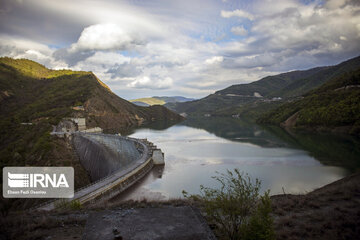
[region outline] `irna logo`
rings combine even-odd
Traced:
[[[74,169],[71,167],[5,167],[3,170],[3,196],[6,198],[72,198],[74,195]]]
[[[69,187],[69,185],[64,174],[59,174],[59,176],[55,173],[51,175],[49,174],[41,174],[43,173],[32,174],[12,173],[8,172],[8,186],[14,188],[35,188],[39,187],[48,188],[49,186],[57,188],[62,187]]]

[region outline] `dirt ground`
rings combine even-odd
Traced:
[[[277,239],[307,239],[311,240],[316,239],[338,240],[347,239],[359,239],[360,233],[360,173],[358,173],[335,182],[309,193],[305,195],[290,195],[286,194],[273,196],[271,197],[272,201],[274,221],[274,226]],[[89,216],[94,216],[104,211],[113,211],[121,209],[126,212],[130,209],[140,212],[145,211],[137,209],[144,209],[148,216],[143,218],[146,223],[148,217],[153,219],[151,212],[157,213],[159,208],[188,206],[191,204],[187,201],[175,200],[166,202],[130,202],[119,204],[106,204],[102,206],[88,207],[77,211],[71,210],[67,210],[47,212],[12,212],[6,217],[0,218],[0,240],[10,239],[31,240],[40,239],[55,240],[86,239],[86,227],[89,222]],[[129,228],[134,226],[135,223],[129,220]],[[180,218],[176,221],[188,221],[184,218]]]
[[[354,239],[360,239],[360,174],[358,173],[335,182],[318,189],[305,195],[282,195],[272,196],[272,202],[276,235],[278,240],[285,239],[325,239],[329,240]]]

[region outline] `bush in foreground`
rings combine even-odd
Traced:
[[[197,202],[199,202],[210,222],[215,225],[215,230],[218,236],[222,239],[236,240],[243,239],[249,240],[262,239],[266,240],[275,239],[273,227],[273,221],[271,215],[271,203],[268,191],[261,195],[259,193],[261,183],[257,178],[254,183],[248,175],[241,173],[237,168],[232,171],[228,170],[226,174],[219,174],[213,178],[217,180],[221,186],[217,189],[200,186],[201,192],[199,195],[189,195],[184,191],[184,196]]]

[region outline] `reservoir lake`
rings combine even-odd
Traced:
[[[172,126],[162,123],[132,130],[128,135],[135,138],[146,138],[160,148],[165,154],[165,166],[157,166],[138,183],[114,199],[114,201],[135,200],[166,200],[182,197],[183,190],[193,194],[199,193],[200,185],[211,187],[217,187],[218,183],[212,178],[217,172],[222,173],[237,168],[242,172],[247,173],[253,179],[257,178],[262,181],[261,188],[262,192],[270,188],[270,195],[286,193],[297,194],[303,194],[349,175],[360,168],[360,139],[351,136],[302,132],[289,132],[277,127],[260,126],[251,122],[235,118],[206,117],[189,119]]]

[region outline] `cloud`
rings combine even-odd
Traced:
[[[16,58],[26,58],[40,63],[54,69],[61,69],[68,68],[68,65],[62,60],[57,60],[51,56],[55,50],[50,48],[46,45],[42,44],[29,40],[20,38],[16,38],[5,35],[0,35],[0,56],[6,56]]]
[[[224,18],[229,18],[234,17],[245,18],[250,20],[254,20],[255,17],[252,14],[242,10],[238,9],[232,11],[228,11],[222,10],[221,12],[221,16]]]
[[[265,7],[268,10],[264,16],[253,23],[252,31],[257,37],[258,45],[260,45],[268,51],[278,51],[278,49],[290,49],[294,50],[298,53],[307,53],[311,55],[319,55],[323,54],[328,55],[335,53],[348,53],[352,51],[359,51],[358,43],[360,39],[359,30],[357,27],[360,17],[359,13],[360,9],[360,5],[352,5],[349,1],[346,7],[343,2],[339,5],[344,7],[334,9],[324,5],[318,5],[315,3],[307,5],[303,5],[292,1],[282,1],[287,8],[282,8],[274,9]],[[263,10],[264,6],[258,7]],[[342,40],[347,38],[347,42]]]
[[[110,67],[108,71],[105,73],[110,73],[112,78],[120,77],[121,78],[135,77],[140,75],[142,72],[141,67],[137,66],[132,65],[134,64],[128,63],[124,63],[122,64],[116,64]]]
[[[135,33],[128,30],[116,24],[110,23],[106,24],[98,24],[87,27],[83,30],[77,42],[71,46],[70,51],[75,51],[98,50],[125,50],[134,49],[138,45],[145,45],[145,40]]]
[[[59,49],[53,52],[52,56],[57,60],[61,60],[64,61],[71,67],[75,66],[78,62],[84,61],[95,54],[95,51],[69,51],[69,49],[63,48],[64,49]]]
[[[173,94],[197,97],[201,97],[230,85],[253,81],[265,76],[296,69],[303,69],[317,66],[334,64],[359,54],[360,50],[360,6],[357,0],[346,0],[310,1],[305,4],[299,0],[259,0],[239,2],[212,0],[184,1],[178,0],[135,1],[95,0],[91,1],[79,0],[48,1],[40,0],[24,1],[0,0],[5,3],[0,5],[0,55],[5,56],[30,58],[52,68],[63,68],[70,67],[76,70],[92,71],[122,97],[134,98],[144,96]]]
[[[205,62],[205,64],[212,65],[218,63],[220,63],[225,59],[221,56],[214,56],[214,57],[206,59]]]
[[[242,36],[246,36],[248,33],[248,31],[242,26],[236,26],[231,28],[231,32],[236,35]]]
[[[169,77],[163,78],[164,79],[158,78],[151,78],[148,76],[145,76],[138,78],[133,81],[126,86],[133,88],[138,88],[145,89],[143,88],[150,89],[167,89],[171,87],[173,83],[173,79]]]

